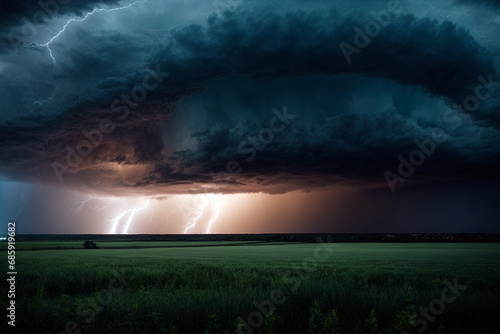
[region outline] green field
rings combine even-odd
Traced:
[[[239,245],[258,243],[258,241],[115,241],[109,242],[98,242],[100,249],[107,249],[126,248],[130,249],[135,248],[161,248],[184,247],[195,247],[216,246]],[[21,251],[30,250],[49,250],[72,249],[85,249],[82,241],[27,241],[25,242],[17,242],[16,249]],[[0,243],[0,250],[7,250],[7,243]]]
[[[83,247],[81,242],[18,242],[16,257],[17,280],[16,284],[16,327],[25,329],[31,333],[63,333],[67,324],[70,333],[164,333],[235,333],[238,316],[248,321],[249,315],[254,314],[254,324],[259,324],[258,311],[263,320],[261,326],[250,328],[256,333],[399,333],[404,330],[413,334],[422,327],[409,325],[409,315],[421,307],[428,308],[432,300],[440,298],[446,280],[468,286],[431,321],[427,321],[426,333],[494,333],[500,330],[500,244],[432,243],[395,244],[379,243],[308,244],[219,242],[98,242],[99,249],[70,249]],[[254,301],[260,306],[275,299],[273,314],[267,313],[266,305],[260,312]],[[121,280],[114,279],[113,270],[132,276]],[[9,289],[3,279],[2,292]],[[6,293],[2,293],[2,302],[6,306]],[[243,327],[241,333],[250,332]],[[6,259],[6,251],[0,252]]]

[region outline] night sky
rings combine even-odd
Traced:
[[[500,0],[391,1],[207,0],[78,1],[54,0],[49,7],[9,0],[0,5],[0,220],[17,220],[17,233],[285,233],[308,232],[346,233],[383,232],[500,232]]]

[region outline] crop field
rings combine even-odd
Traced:
[[[84,249],[81,242],[74,241],[48,242],[17,242],[16,327],[31,333],[336,333],[500,333],[500,244],[450,243],[288,243],[195,241],[151,242],[143,241],[97,242],[98,249]],[[8,291],[7,282],[2,280],[3,291]],[[6,296],[2,295],[2,303],[6,306]],[[7,255],[2,243],[2,257]]]

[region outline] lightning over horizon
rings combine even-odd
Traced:
[[[200,206],[198,210],[199,211],[198,215],[190,219],[188,224],[184,231],[184,234],[187,234],[189,230],[195,227],[199,218],[203,215],[204,209],[207,204],[207,202],[203,202]]]
[[[128,216],[123,228],[121,234],[128,234],[128,231],[133,220],[135,215],[140,211],[145,209],[149,206],[150,202],[149,198],[144,205],[140,207],[129,209],[109,220],[110,221],[112,225],[111,229],[109,233],[112,234],[116,234],[116,232],[119,226],[122,219],[123,218]]]
[[[212,218],[208,223],[208,225],[207,229],[206,234],[210,234],[212,233],[211,230],[213,224],[217,219],[219,215],[220,211],[220,209],[217,202],[215,204],[215,213]]]
[[[124,234],[128,234],[128,231],[130,227],[132,220],[133,222],[134,217],[137,213],[138,212],[145,209],[149,206],[150,202],[150,200],[147,200],[146,204],[144,206],[137,208],[135,208],[130,211],[129,218],[128,218],[123,232]]]
[[[207,223],[207,228],[205,234],[212,234],[211,229],[213,224],[217,219],[219,215],[220,211],[219,203],[218,203],[220,195],[212,194],[206,194],[204,195],[200,195],[203,201],[196,210],[199,211],[197,215],[189,219],[189,222],[184,231],[184,234],[187,234],[190,230],[195,228],[198,222],[202,216],[206,215],[205,209],[208,205],[210,207],[207,211],[208,213],[212,212],[212,216]]]
[[[148,210],[145,214],[149,216],[149,223],[154,222],[156,227],[167,226],[169,219],[172,215],[179,217],[179,211],[184,215],[185,219],[188,223],[183,228],[183,234],[194,233],[200,233],[199,230],[203,227],[205,234],[211,234],[214,226],[221,212],[221,208],[220,203],[221,195],[211,194],[205,194],[203,195],[197,195],[192,198],[181,196],[165,205],[160,201],[156,201],[152,205],[151,198],[143,197],[137,200],[133,198],[103,197],[92,195],[76,201],[76,205],[68,205],[68,209],[75,215],[84,216],[101,212],[106,215],[113,211],[112,217],[106,220],[112,224],[106,233],[113,234],[128,234],[136,224],[138,222],[146,223],[142,211]],[[193,199],[196,205],[192,205]],[[123,207],[130,207],[124,210]]]

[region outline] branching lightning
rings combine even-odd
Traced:
[[[219,207],[217,202],[215,202],[215,212],[211,220],[209,221],[208,226],[206,232],[206,234],[211,234],[211,229],[212,225],[217,219],[219,215],[220,211]]]
[[[49,41],[43,44],[36,43],[32,43],[31,47],[39,46],[47,48],[49,54],[52,59],[55,67],[56,63],[56,60],[53,55],[52,51],[50,47],[51,43],[55,41],[66,29],[72,22],[82,22],[86,20],[90,16],[96,13],[101,12],[111,12],[120,10],[127,9],[137,4],[141,4],[146,2],[149,0],[139,0],[127,5],[122,7],[114,8],[109,9],[97,8],[87,13],[81,18],[75,18],[69,19],[59,32],[51,38],[50,37]]]
[[[218,201],[220,196],[212,194],[207,195],[203,195],[206,200],[197,208],[197,215],[189,220],[189,222],[184,231],[184,234],[186,234],[192,229],[196,227],[198,222],[202,217],[206,215],[205,212],[212,212],[212,215],[210,219],[207,224],[206,234],[210,234],[213,225],[216,221],[219,216],[220,212],[219,202]],[[205,210],[208,205],[211,209]]]
[[[187,205],[181,202],[181,205],[173,208],[168,213],[165,218],[167,223],[174,210],[184,209],[184,222],[188,222],[184,228],[184,234],[193,233],[199,233],[202,228],[207,235],[213,233],[213,229],[221,213],[221,195],[211,194],[198,194],[188,198],[197,202],[193,205]],[[110,225],[108,234],[128,234],[134,225],[141,221],[146,223],[149,214],[149,222],[153,221],[153,215],[155,211],[155,207],[151,204],[151,199],[142,197],[136,201],[132,199],[123,199],[126,200],[119,205],[123,208],[127,205],[126,209],[122,209],[108,220]],[[77,205],[70,208],[76,215],[85,210],[90,210],[96,212],[109,209],[114,210],[118,209],[115,205],[119,200],[118,198],[89,196],[88,198],[76,202]],[[148,215],[144,216],[142,210],[146,210]],[[140,217],[137,216],[141,213]]]
[[[197,220],[203,215],[204,209],[206,205],[207,202],[206,202],[200,207],[199,212],[199,214],[195,217],[191,219],[189,223],[184,232],[184,234],[187,234],[190,229],[195,227],[197,223]]]
[[[83,208],[86,205],[90,202],[95,201],[99,203],[100,202],[105,200],[106,199],[107,201],[104,205],[98,206],[97,204],[93,206],[92,210],[97,211],[101,211],[107,209],[109,206],[114,200],[113,198],[101,198],[96,197],[92,196],[90,196],[86,199],[81,201],[76,201],[77,205],[75,208],[70,208],[71,210],[75,210],[75,214],[79,213]]]
[[[90,196],[90,197],[83,201],[77,201],[77,203],[81,204],[75,209],[75,213],[78,213],[85,205],[91,201],[93,201],[95,198],[92,196]]]
[[[131,223],[136,213],[141,210],[146,209],[149,205],[149,201],[148,199],[146,203],[143,207],[132,209],[128,219],[125,226],[124,233],[127,234]]]
[[[145,204],[143,206],[131,209],[129,209],[110,220],[112,225],[111,231],[110,232],[111,234],[115,234],[119,225],[123,218],[128,217],[124,223],[124,227],[121,233],[126,234],[128,234],[128,231],[133,220],[136,214],[140,211],[146,209],[149,205],[151,200],[147,200]]]

